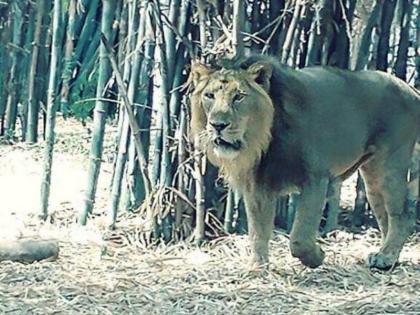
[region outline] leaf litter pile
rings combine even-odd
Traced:
[[[277,233],[271,243],[271,263],[267,271],[250,270],[247,265],[248,250],[246,238],[242,236],[225,237],[209,242],[200,249],[184,243],[148,248],[138,242],[124,241],[124,237],[133,239],[133,235],[119,235],[122,242],[108,241],[99,242],[88,236],[81,243],[80,234],[90,234],[75,228],[68,235],[62,230],[60,256],[57,261],[36,263],[29,265],[7,262],[0,264],[0,314],[265,314],[420,314],[420,302],[418,295],[420,291],[419,235],[412,238],[402,255],[402,264],[390,272],[372,272],[363,265],[364,253],[378,246],[378,234],[372,233],[355,236],[345,232],[339,232],[323,241],[327,256],[325,264],[314,271],[304,267],[289,254],[287,237]],[[79,235],[72,238],[71,233]]]
[[[72,203],[76,189],[70,187],[65,194],[52,191],[53,215],[54,223],[40,223],[27,213],[18,213],[12,206],[18,204],[22,209],[27,201],[36,210],[37,201],[24,198],[11,202],[5,194],[0,220],[0,239],[4,240],[22,237],[56,238],[60,243],[60,255],[56,261],[44,261],[27,265],[9,262],[0,262],[0,314],[297,314],[420,314],[420,233],[413,235],[405,246],[400,259],[401,264],[388,272],[370,271],[363,262],[367,254],[380,248],[379,233],[373,228],[358,235],[338,230],[319,240],[327,255],[323,266],[313,270],[305,267],[290,255],[287,236],[276,231],[270,245],[270,264],[265,271],[253,270],[248,267],[249,250],[246,236],[225,236],[205,243],[200,248],[185,242],[168,245],[145,246],[139,237],[139,218],[133,214],[121,213],[117,231],[109,232],[104,227],[103,216],[97,216],[84,228],[78,227],[74,221],[77,209]],[[25,175],[23,170],[27,169],[26,177],[28,182],[33,175],[37,178],[37,157],[39,149],[31,148],[32,153],[0,144],[0,189],[4,191],[13,186],[9,172],[19,171],[15,177],[19,179]],[[57,154],[55,161],[56,173],[60,174],[59,168],[64,167],[77,176],[76,184],[80,185],[80,175],[75,168],[85,168],[82,158],[76,166],[74,144],[70,154],[74,163],[70,169],[65,152]],[[97,207],[105,209],[106,188],[100,188],[98,194]],[[71,174],[62,174],[67,177],[67,183],[72,183]],[[23,157],[27,163],[21,165]],[[23,195],[25,187],[20,187]]]

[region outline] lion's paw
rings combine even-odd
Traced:
[[[299,241],[291,241],[290,245],[291,253],[293,257],[297,257],[305,266],[312,268],[316,268],[322,264],[325,257],[325,253],[324,252],[319,245],[315,244],[309,244],[309,245]]]
[[[323,263],[325,256],[325,254],[323,250],[319,248],[317,248],[317,250],[312,253],[304,255],[300,257],[299,258],[302,263],[306,266],[311,268],[315,268],[319,267]]]
[[[251,270],[262,270],[267,269],[269,264],[268,259],[269,258],[257,256],[259,257],[252,257],[248,264],[248,269]]]
[[[369,254],[367,260],[367,264],[370,268],[374,268],[382,270],[388,270],[395,266],[397,263],[397,259],[399,258],[395,258],[394,255],[387,255],[381,252],[377,252],[379,253],[373,253]]]

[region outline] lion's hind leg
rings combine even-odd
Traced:
[[[413,231],[415,220],[414,213],[410,213],[407,204],[407,174],[411,153],[411,147],[408,145],[404,145],[395,150],[388,156],[381,160],[375,159],[362,167],[362,172],[366,180],[368,196],[378,220],[384,238],[382,246],[379,252],[370,254],[368,258],[368,266],[380,269],[389,269],[397,262],[402,248],[407,238]]]
[[[376,170],[370,163],[365,166],[361,168],[361,173],[365,183],[366,189],[367,198],[376,218],[382,237],[382,242],[385,241],[388,230],[388,216],[387,212],[385,208],[385,204],[382,191],[382,179],[379,171]]]

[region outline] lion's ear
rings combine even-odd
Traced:
[[[267,91],[270,89],[270,83],[273,69],[271,65],[267,63],[262,63],[258,62],[251,65],[247,70],[248,74],[254,79],[256,83],[260,85]]]
[[[207,78],[211,72],[211,69],[210,69],[206,66],[200,63],[193,63],[191,67],[190,77],[188,81],[195,87],[201,81]]]

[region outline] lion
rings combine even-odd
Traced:
[[[276,197],[294,192],[298,197],[294,222],[290,237],[290,253],[308,267],[314,268],[321,265],[325,256],[316,239],[329,184],[344,179],[359,169],[365,181],[367,196],[378,222],[382,237],[382,246],[378,252],[370,254],[367,259],[368,266],[386,270],[396,264],[404,243],[413,230],[415,222],[415,214],[410,212],[406,203],[407,189],[406,180],[412,151],[420,133],[420,94],[403,81],[384,72],[372,71],[348,71],[327,67],[313,67],[301,69],[293,69],[282,65],[272,57],[256,55],[239,61],[225,62],[223,66],[209,67],[196,62],[191,68],[191,132],[197,145],[205,151],[210,162],[220,168],[229,184],[243,195],[248,221],[252,257],[251,263],[258,267],[268,263],[268,244],[273,228]]]

